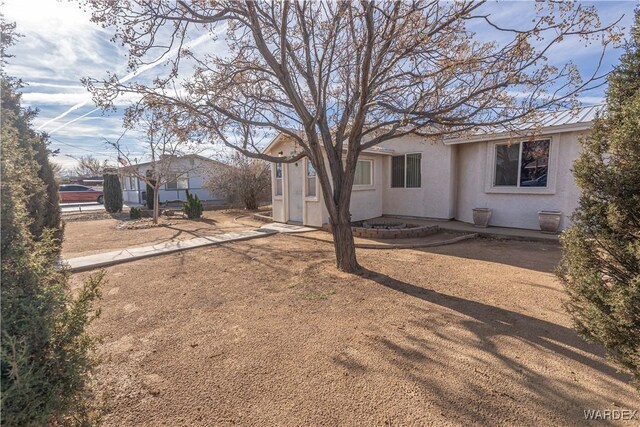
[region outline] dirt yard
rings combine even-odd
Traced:
[[[159,221],[159,226],[135,230],[120,228],[123,223],[129,223],[127,215],[119,214],[127,220],[112,218],[107,214],[101,214],[102,219],[94,219],[84,220],[76,215],[65,221],[65,240],[63,244],[63,256],[69,258],[129,247],[150,245],[171,240],[181,240],[248,229],[252,227],[259,227],[262,223],[247,218],[235,219],[243,213],[231,211],[205,211],[202,218],[195,220],[190,220],[180,217],[168,217],[162,216]],[[151,219],[147,218],[142,220],[151,224]],[[88,214],[89,219],[96,214]]]
[[[638,396],[605,360],[599,348],[584,342],[570,328],[570,321],[560,306],[564,295],[552,272],[560,254],[557,246],[538,243],[473,240],[449,246],[418,250],[359,250],[359,260],[366,270],[362,276],[345,275],[334,270],[332,245],[289,235],[274,236],[184,252],[111,267],[101,304],[102,314],[91,330],[103,340],[98,352],[103,361],[96,374],[95,389],[107,426],[278,425],[524,425],[551,426],[584,424],[584,409],[638,409]],[[72,230],[67,229],[68,245],[78,245]],[[74,275],[76,284],[90,273]]]

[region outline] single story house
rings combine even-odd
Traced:
[[[577,205],[579,194],[571,169],[580,149],[579,139],[588,133],[597,114],[602,111],[603,106],[588,106],[576,112],[564,111],[545,115],[536,126],[524,127],[516,135],[506,132],[489,132],[462,137],[445,138],[437,142],[430,142],[419,136],[403,136],[362,152],[358,161],[350,208],[353,221],[366,220],[384,215],[447,220],[453,219],[473,224],[473,208],[488,208],[493,211],[488,225],[539,230],[538,211],[561,211],[560,230],[569,226],[569,218]],[[328,222],[328,214],[321,196],[321,189],[311,164],[306,158],[290,164],[272,164],[272,199],[274,220],[319,227]],[[284,135],[279,135],[263,150],[268,154],[276,156],[297,151],[294,142]]]
[[[181,156],[176,156],[165,163],[168,170],[166,180],[161,186],[159,192],[159,201],[162,202],[179,200],[186,201],[186,192],[197,195],[202,201],[224,201],[223,197],[212,193],[204,187],[214,172],[216,167],[221,165],[227,167],[220,162],[195,154]],[[121,181],[124,203],[146,204],[146,182],[139,176],[146,176],[146,172],[151,169],[152,162],[147,162],[120,168],[119,173]]]

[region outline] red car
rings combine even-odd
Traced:
[[[59,189],[60,201],[63,203],[86,202],[95,202],[103,204],[104,200],[102,191],[86,186],[74,184],[66,184],[64,185],[60,185]]]

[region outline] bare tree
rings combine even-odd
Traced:
[[[137,166],[141,163],[141,159],[131,156],[127,148],[121,144],[122,135],[116,142],[106,142],[118,151],[118,162],[123,166],[120,170],[120,174],[136,176],[153,190],[153,223],[157,225],[159,214],[159,190],[170,180],[177,179],[189,173],[193,168],[180,168],[179,172],[174,167],[177,159],[185,154],[183,150],[184,144],[177,139],[169,127],[165,126],[153,112],[146,112],[138,116],[135,122],[130,121],[126,124],[129,128],[140,125],[145,127],[145,138],[142,145],[150,160],[148,168],[141,172]]]
[[[106,160],[101,161],[90,154],[85,156],[81,156],[76,159],[78,163],[73,169],[74,174],[79,177],[90,177],[101,176],[103,173],[105,168],[109,167],[108,161]]]
[[[619,37],[612,25],[602,26],[594,8],[571,2],[536,2],[536,13],[527,27],[507,28],[494,21],[481,1],[346,2],[302,1],[293,2],[164,0],[85,0],[93,11],[93,21],[115,28],[115,38],[129,48],[130,67],[134,69],[157,60],[159,54],[168,61],[168,75],[155,79],[153,84],[125,83],[112,73],[105,80],[84,79],[96,102],[107,108],[120,93],[131,92],[140,95],[140,102],[128,112],[134,116],[136,109],[151,105],[185,136],[221,143],[248,156],[275,162],[293,162],[308,156],[317,172],[333,232],[337,268],[352,272],[359,270],[351,228],[349,206],[358,156],[363,150],[411,133],[435,140],[448,133],[471,131],[490,126],[500,126],[508,130],[515,121],[534,120],[537,112],[545,109],[576,106],[576,94],[604,83],[596,60],[596,71],[583,78],[571,62],[560,68],[550,65],[546,56],[552,47],[570,38],[602,43],[602,55],[607,45]],[[278,133],[285,135],[297,145],[296,153],[280,158],[261,153],[266,137]],[[191,47],[203,37],[214,39],[224,32],[228,50],[220,55]],[[494,41],[481,41],[476,36],[484,30],[496,35]]]
[[[271,174],[269,164],[263,160],[250,158],[236,152],[231,157],[227,163],[218,163],[213,169],[210,180],[205,184],[211,193],[222,194],[233,206],[242,206],[249,210],[257,210],[260,202],[266,199],[270,195],[271,185]]]

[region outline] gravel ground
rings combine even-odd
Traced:
[[[390,425],[510,425],[553,426],[585,424],[583,409],[638,409],[638,395],[605,360],[599,347],[585,343],[570,328],[570,320],[560,307],[564,295],[552,272],[560,254],[557,245],[479,239],[448,246],[418,250],[359,250],[359,260],[366,270],[360,277],[335,271],[331,244],[281,235],[266,238],[195,250],[109,267],[100,317],[90,331],[103,339],[98,351],[102,361],[95,378],[96,400],[104,410],[104,426],[336,425],[355,426]],[[75,274],[76,284],[89,273]]]
[[[148,228],[131,230],[118,227],[123,223],[121,214],[116,218],[103,215],[102,219],[79,220],[78,218],[65,224],[65,239],[63,243],[63,256],[69,258],[135,246],[144,246],[169,241],[176,241],[217,234],[249,229],[263,225],[264,223],[244,218],[239,222],[233,220],[241,213],[234,213],[228,214],[223,211],[204,211],[202,219],[192,220],[175,216],[159,218],[159,226]]]

